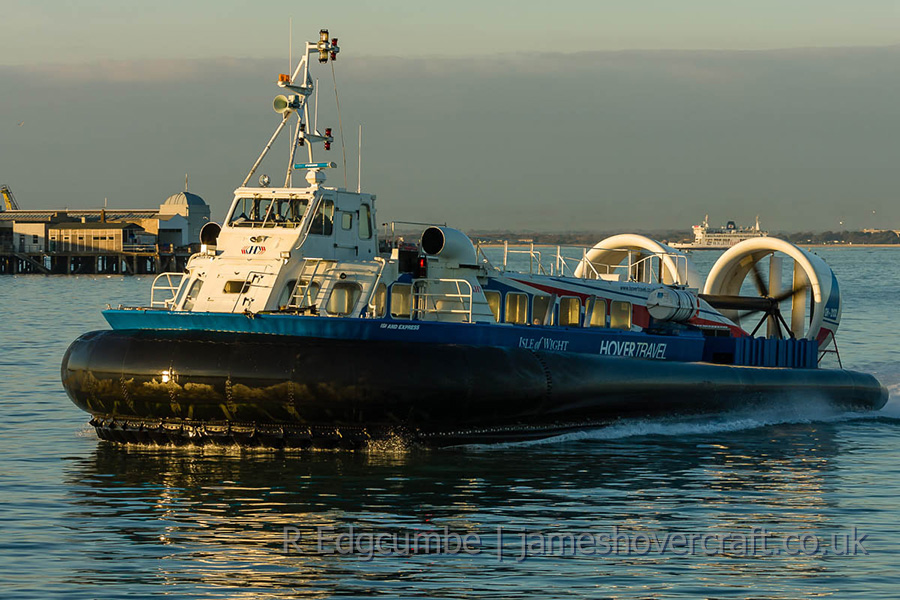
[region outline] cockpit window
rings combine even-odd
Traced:
[[[309,233],[316,235],[332,235],[333,231],[334,209],[334,202],[331,200],[325,200],[319,204],[319,208],[310,226]]]
[[[191,311],[203,285],[204,279],[198,278],[193,281],[190,287],[181,310],[187,311]]]
[[[358,224],[359,238],[362,239],[370,239],[372,235],[370,212],[370,207],[366,204],[361,204],[360,207]]]
[[[238,199],[231,217],[230,225],[237,227],[295,227],[300,224],[306,212],[309,200],[305,198],[256,198],[242,198]]]

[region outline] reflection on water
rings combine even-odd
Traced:
[[[547,586],[562,577],[615,585],[653,597],[690,592],[692,584],[677,578],[702,570],[706,584],[726,591],[767,589],[768,597],[796,598],[798,587],[826,594],[836,588],[813,577],[834,569],[820,558],[808,557],[750,560],[719,556],[535,557],[522,562],[497,560],[497,527],[536,532],[606,530],[614,525],[633,532],[733,533],[764,526],[773,532],[828,533],[848,526],[834,494],[837,483],[835,459],[842,450],[832,424],[794,424],[763,433],[757,430],[731,432],[727,440],[705,436],[647,437],[575,442],[552,447],[428,451],[318,452],[299,454],[121,448],[100,442],[90,458],[72,461],[66,470],[71,509],[66,516],[71,544],[86,548],[71,581],[78,585],[122,586],[130,590],[176,583],[222,597],[252,596],[276,584],[287,595],[367,595],[413,584],[431,595],[529,595],[535,590],[523,577],[546,577]],[[317,526],[345,532],[351,524],[357,531],[388,532],[442,529],[480,534],[482,555],[378,557],[368,563],[358,557],[317,554],[314,537]],[[299,552],[283,552],[283,527],[294,526],[303,532]],[[777,586],[760,581],[779,576]]]

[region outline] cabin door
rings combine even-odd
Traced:
[[[251,271],[244,281],[234,306],[231,312],[242,312],[247,311],[256,312],[263,310],[271,292],[272,284],[274,278],[269,274],[261,271]]]
[[[355,258],[358,254],[358,248],[359,244],[357,228],[357,222],[358,216],[357,211],[337,210],[335,216],[335,241],[336,255],[339,257],[346,257]]]

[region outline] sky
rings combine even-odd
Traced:
[[[732,218],[748,225],[758,213],[765,228],[787,231],[900,226],[898,158],[900,143],[900,1],[661,1],[453,2],[252,2],[0,1],[5,33],[0,38],[0,183],[9,184],[23,207],[43,208],[103,206],[152,207],[180,189],[188,172],[191,190],[205,198],[218,218],[280,118],[270,109],[277,73],[287,71],[290,28],[295,49],[327,26],[343,49],[335,67],[348,157],[347,186],[356,188],[357,126],[363,124],[362,187],[378,195],[379,220],[444,221],[467,229],[596,230],[687,228],[708,213],[715,224]],[[331,70],[319,67],[320,126],[338,127]],[[287,161],[286,148],[279,145],[262,169],[277,180]],[[329,175],[329,184],[345,185],[340,168]],[[339,143],[329,155],[317,155],[342,163]]]

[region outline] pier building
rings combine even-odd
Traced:
[[[158,208],[142,209],[52,209],[24,210],[18,207],[0,206],[0,274],[42,273],[47,274],[145,274],[171,270],[181,270],[190,254],[198,248],[200,228],[210,220],[210,208],[200,196],[185,191],[169,196]]]

